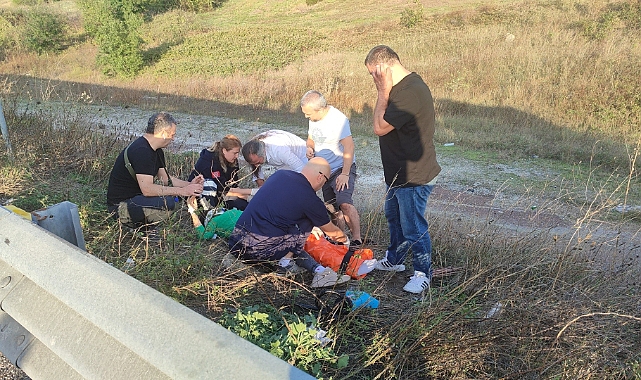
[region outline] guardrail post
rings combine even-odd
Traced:
[[[9,137],[8,130],[6,122],[4,115],[2,104],[2,102],[0,99],[0,131],[5,142],[7,149],[9,159],[13,161],[14,158],[12,148]]]

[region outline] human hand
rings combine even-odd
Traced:
[[[190,184],[182,188],[183,190],[183,196],[196,196],[201,194],[203,190],[203,184],[201,183],[197,183],[191,182]]]
[[[190,214],[194,212],[198,207],[197,201],[198,203],[198,201],[196,196],[190,196],[187,198],[187,202],[188,210]]]
[[[199,176],[194,177],[190,183],[200,184],[204,184],[204,178],[202,174],[198,175]]]
[[[311,147],[307,147],[306,157],[309,159],[313,158],[315,156],[315,152],[313,148]]]
[[[318,227],[313,227],[311,234],[316,237],[316,240],[320,240],[323,236],[324,238],[324,232]]]
[[[340,174],[336,177],[335,181],[336,185],[336,190],[341,192],[344,188],[347,189],[349,188],[349,183],[348,185],[349,179],[349,175]]]
[[[377,64],[374,71],[370,73],[372,76],[378,92],[383,94],[388,95],[393,85],[392,77],[392,73],[390,67],[386,65],[382,64]]]

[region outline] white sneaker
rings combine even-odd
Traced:
[[[424,273],[419,271],[415,271],[415,275],[411,276],[409,281],[403,288],[403,290],[411,293],[418,294],[422,293],[425,290],[429,288],[430,284],[430,280]]]
[[[359,267],[357,273],[358,276],[364,275],[369,273],[374,270],[376,265],[378,261],[375,259],[371,259],[369,260],[364,260]]]
[[[401,272],[405,270],[405,265],[401,264],[397,264],[395,265],[388,261],[387,257],[386,257],[377,262],[374,268],[378,270],[389,271]]]
[[[315,274],[313,279],[311,283],[311,287],[315,288],[332,286],[338,284],[346,282],[350,280],[350,275],[343,275],[339,277],[335,271],[330,268],[326,268],[323,272]]]

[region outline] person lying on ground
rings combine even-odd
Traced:
[[[342,243],[347,243],[348,239],[344,232],[332,223],[323,202],[316,194],[326,181],[331,168],[324,158],[313,158],[305,165],[300,173],[289,170],[280,170],[271,175],[254,197],[238,220],[229,240],[230,253],[248,263],[277,263],[277,272],[284,274],[297,272],[301,267],[314,274],[311,286],[316,287],[332,286],[350,280],[348,275],[340,276],[333,270],[318,263],[302,248],[313,227],[317,226],[332,240]]]
[[[224,210],[220,209],[215,209],[205,210],[205,214],[201,214],[198,207],[199,199],[195,196],[190,196],[187,200],[188,211],[191,217],[195,232],[199,239],[204,240],[212,240],[218,237],[228,238],[232,231],[242,211],[237,209]]]

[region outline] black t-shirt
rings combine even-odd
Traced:
[[[391,186],[409,187],[427,184],[437,176],[441,169],[437,162],[433,140],[435,129],[435,115],[433,98],[428,87],[419,75],[412,72],[391,88],[388,105],[383,118],[395,128],[385,135],[379,137],[379,142],[386,183]]]
[[[116,160],[110,175],[107,193],[107,205],[114,205],[138,195],[142,195],[142,192],[137,181],[132,176],[125,166],[123,150],[119,155]],[[156,177],[160,168],[165,167],[165,158],[162,149],[154,150],[149,144],[148,140],[143,137],[139,137],[128,147],[128,158],[134,170],[135,174],[147,174]]]

